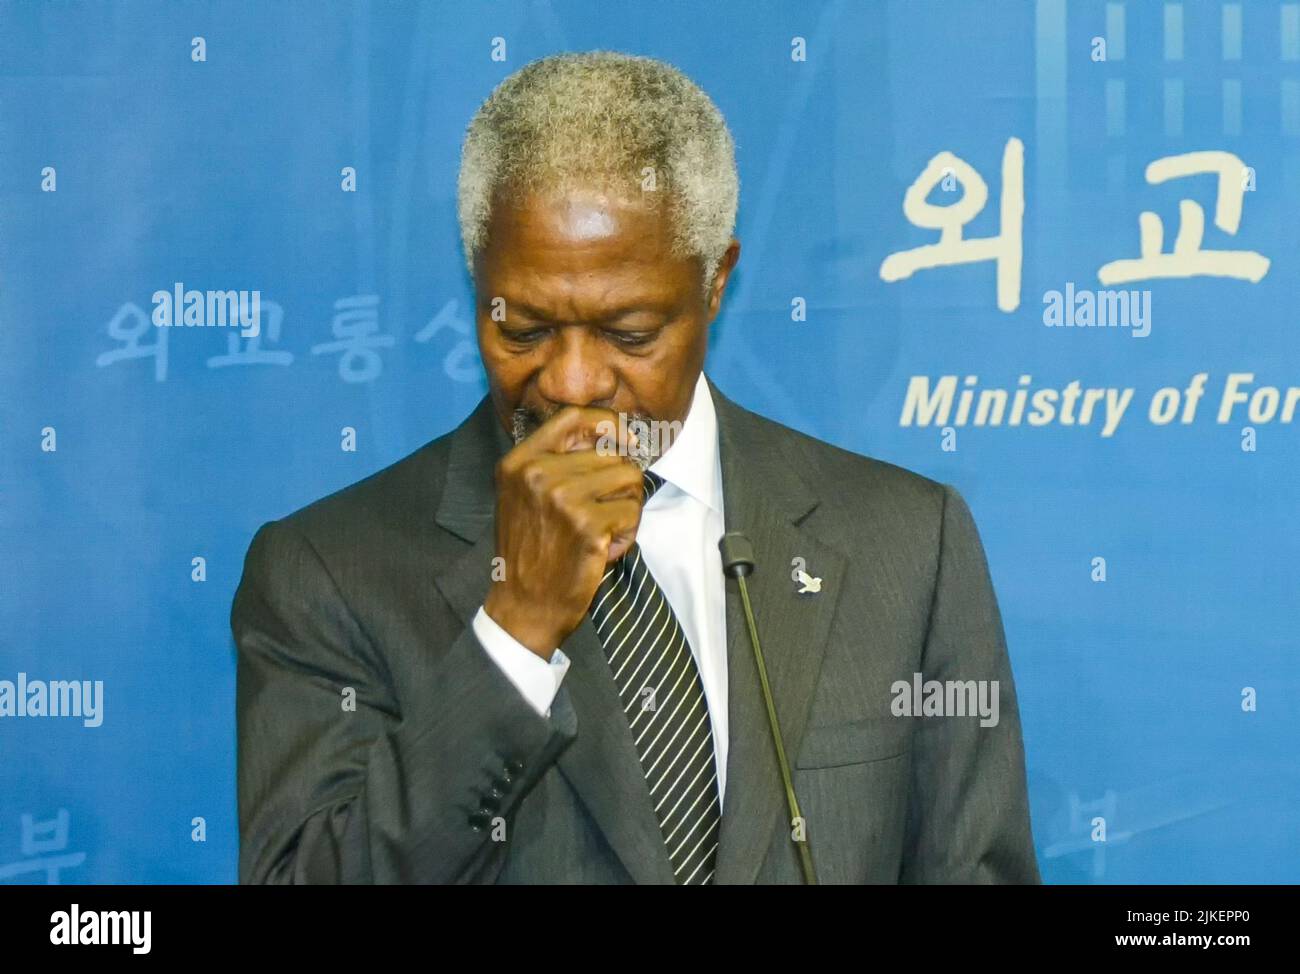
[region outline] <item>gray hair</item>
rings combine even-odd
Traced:
[[[469,125],[462,150],[458,187],[458,215],[466,265],[473,276],[475,258],[484,246],[493,199],[519,200],[529,193],[546,194],[582,185],[632,194],[655,190],[654,204],[672,207],[672,256],[700,258],[706,294],[734,231],[739,189],[733,141],[723,117],[710,98],[681,71],[659,60],[611,51],[559,54],[533,61],[503,80],[476,112]]]

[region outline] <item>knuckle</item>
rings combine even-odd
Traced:
[[[547,502],[552,506],[557,508],[561,508],[565,507],[569,492],[566,484],[562,482],[555,482],[550,484],[543,489],[543,494]]]
[[[571,518],[571,524],[578,533],[585,536],[594,533],[594,521],[589,511],[584,508],[580,508],[572,513]]]
[[[534,460],[525,463],[519,472],[523,482],[530,491],[538,492],[543,489],[546,479],[546,470],[542,464]]]

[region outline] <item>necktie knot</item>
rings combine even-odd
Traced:
[[[659,475],[648,470],[643,471],[643,490],[644,494],[643,501],[647,502],[664,483],[664,478]]]

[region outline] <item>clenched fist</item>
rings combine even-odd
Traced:
[[[614,412],[603,408],[569,406],[560,410],[500,460],[496,468],[496,553],[505,560],[505,579],[494,583],[483,605],[487,615],[524,646],[545,659],[581,624],[609,563],[621,557],[632,546],[639,524],[643,500],[641,469],[630,459],[632,434],[623,429]],[[618,430],[618,451],[607,455],[594,449],[607,420]]]

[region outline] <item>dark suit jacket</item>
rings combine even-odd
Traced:
[[[251,545],[231,615],[238,652],[238,784],[241,882],[520,883],[672,883],[671,869],[611,676],[589,617],[561,646],[573,662],[547,719],[537,715],[479,645],[469,624],[492,582],[495,461],[512,445],[485,399],[460,427],[367,479],[258,530]],[[819,441],[740,408],[710,385],[717,413],[727,529],[747,532],[758,555],[750,593],[816,869],[822,883],[1038,883],[1029,821],[1020,722],[1000,618],[980,541],[967,507],[953,488]],[[801,876],[778,766],[736,585],[726,581],[729,753],[715,883],[796,883]],[[920,672],[926,680],[998,680],[1001,722],[985,729],[977,717],[894,717],[890,685]],[[797,595],[790,567],[797,556],[823,581],[819,595]],[[482,808],[505,823],[503,832],[474,818]]]

